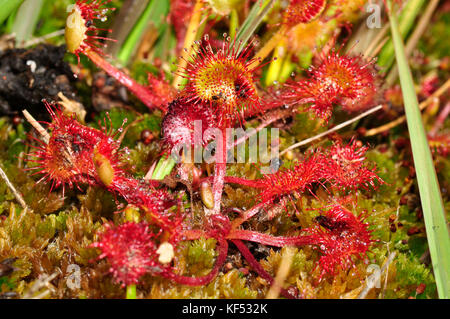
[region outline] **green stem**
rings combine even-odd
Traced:
[[[388,0],[388,11],[392,36],[395,52],[404,102],[407,122],[409,132],[421,201],[425,223],[428,242],[438,293],[440,298],[450,299],[450,239],[449,232],[445,217],[445,212],[431,153],[429,148],[426,133],[423,124],[410,68],[407,62],[404,46],[397,22],[396,18],[392,13],[392,8],[391,1]]]
[[[137,299],[136,292],[136,285],[128,285],[126,289],[126,299]]]
[[[38,21],[43,4],[43,0],[25,0],[18,10],[12,29],[12,31],[16,37],[16,43],[19,45],[28,40],[32,37]]]
[[[407,35],[413,26],[416,18],[422,11],[421,10],[424,4],[425,4],[425,0],[409,0],[404,7],[399,17],[399,33],[401,34],[401,38],[405,39]],[[381,51],[378,57],[378,64],[387,72],[391,67],[395,59],[394,46],[393,41],[389,40],[384,46]]]
[[[236,31],[239,25],[239,20],[238,13],[236,9],[233,9],[230,14],[230,19],[229,34],[231,38],[234,38],[236,34]]]
[[[112,26],[112,32],[109,37],[116,40],[107,43],[107,46],[104,51],[106,54],[116,58],[118,54],[128,37],[130,33],[134,27],[144,11],[148,4],[149,0],[124,0],[122,5],[120,9],[117,13],[114,18],[114,22]]]
[[[168,0],[151,0],[136,24],[133,28],[118,55],[118,60],[123,64],[128,64],[128,63],[135,51],[145,31],[148,27],[150,23],[154,25],[158,30],[163,24],[164,18],[167,14],[169,10],[170,5]]]
[[[282,40],[278,46],[274,49],[273,55],[273,59],[269,66],[266,76],[265,83],[266,86],[268,86],[275,84],[273,83],[279,80],[280,73],[283,65],[286,54],[286,47],[284,41]]]
[[[238,53],[243,49],[244,49],[247,42],[254,33],[255,31],[275,2],[277,0],[258,0],[253,6],[249,14],[246,19],[243,23],[236,36],[236,43],[242,42],[238,49]]]
[[[295,64],[291,62],[292,55],[291,51],[284,60],[284,62],[281,70],[279,76],[279,82],[283,83],[287,81],[292,75],[292,73],[295,69]]]
[[[152,177],[153,180],[160,180],[164,179],[165,176],[169,175],[176,163],[172,156],[170,156],[167,158],[162,157],[159,161],[153,172]]]
[[[1,7],[0,14],[0,24],[2,24],[12,13],[15,9],[19,7],[19,5],[24,1],[22,0],[0,0],[0,9]]]

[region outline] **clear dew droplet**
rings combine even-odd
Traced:
[[[295,75],[295,72],[292,72],[291,75],[291,77],[295,77],[296,73]]]
[[[209,35],[207,34],[204,35],[204,40],[207,41],[209,40]]]

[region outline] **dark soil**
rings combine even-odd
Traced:
[[[74,86],[75,79],[68,63],[63,61],[66,49],[65,46],[55,46],[47,44],[30,49],[9,49],[4,51],[0,51],[0,115],[7,114],[15,114],[26,108],[31,113],[34,115],[42,114],[43,105],[41,99],[54,100],[58,100],[57,93],[61,92],[67,97],[71,99],[75,99]]]

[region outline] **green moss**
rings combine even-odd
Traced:
[[[307,249],[306,250],[295,248],[290,248],[294,250],[293,251],[292,263],[291,264],[289,274],[285,282],[286,287],[296,284],[299,277],[305,274],[311,273],[315,266],[314,262],[311,258],[311,251]],[[286,253],[286,246],[279,251],[271,250],[269,255],[266,260],[262,261],[262,264],[266,271],[275,276],[282,259],[282,258]]]
[[[450,47],[448,41],[440,41],[440,39],[447,39],[450,35],[450,28],[448,27],[450,23],[450,13],[446,12],[438,13],[438,18],[436,22],[432,24],[430,28],[428,28],[426,33],[419,43],[420,50],[428,55],[435,56],[436,58],[440,58],[447,57],[450,51]]]
[[[206,275],[210,270],[213,267],[216,255],[215,247],[217,242],[213,239],[207,239],[201,238],[201,239],[193,241],[187,244],[187,248],[185,257],[187,262],[186,269],[190,275],[198,275],[196,276]]]
[[[416,296],[415,289],[420,283],[424,283],[427,286],[422,298],[436,298],[436,286],[432,275],[430,269],[426,267],[418,261],[416,257],[409,257],[405,254],[400,253],[396,260],[395,268],[396,268],[396,288],[396,296],[400,298],[405,298],[409,296]]]
[[[220,277],[219,281],[220,287],[220,292],[223,297],[229,299],[245,299],[256,298],[258,295],[256,291],[251,290],[248,286],[247,280],[241,274],[238,269],[233,269],[224,275]]]
[[[326,130],[321,124],[320,120],[313,116],[308,112],[303,112],[296,115],[293,127],[290,130],[291,135],[295,137],[297,141],[300,141],[307,138],[315,135],[321,132]]]
[[[0,278],[0,293],[13,290],[23,296],[42,274],[62,274],[54,281],[56,289],[50,298],[119,298],[124,296],[124,290],[107,274],[110,266],[105,260],[96,261],[98,251],[89,247],[106,221],[121,223],[124,215],[114,213],[119,209],[117,203],[125,204],[124,200],[101,188],[81,185],[81,190],[66,189],[63,198],[61,189],[50,190],[50,185],[35,182],[41,177],[22,172],[25,166],[29,168],[37,164],[25,163],[23,155],[30,152],[26,133],[33,130],[26,121],[14,126],[10,117],[0,117],[0,164],[32,210],[27,212],[21,208],[5,183],[0,182],[0,262],[7,258],[15,258],[13,274]],[[405,126],[399,125],[390,131],[389,137],[379,135],[370,139],[376,145],[367,154],[367,159],[375,165],[380,176],[385,182],[376,190],[358,191],[356,204],[350,209],[356,214],[366,211],[375,242],[369,254],[369,262],[382,266],[391,252],[397,254],[390,266],[385,286],[370,291],[368,298],[435,298],[437,294],[428,258],[428,246],[425,232],[408,235],[408,230],[414,227],[420,230],[424,227],[419,204],[412,205],[401,200],[419,193],[409,170],[400,163],[412,160],[407,148],[400,150],[392,146],[396,138],[407,136]],[[226,266],[221,268],[217,277],[208,285],[197,287],[186,287],[158,277],[144,276],[138,286],[138,296],[153,298],[264,298],[271,286],[255,273],[234,246],[230,245]],[[123,168],[135,177],[143,177],[161,153],[160,127],[162,115],[158,110],[149,115],[148,109],[134,97],[130,97],[130,109],[113,108],[109,111],[110,125],[106,112],[102,112],[87,124],[100,129],[99,120],[113,132],[118,130],[126,117],[124,138],[120,145],[129,148],[123,154]],[[355,268],[332,276],[325,276],[319,281],[320,269],[316,266],[321,254],[308,246],[294,248],[294,256],[284,287],[297,287],[304,298],[338,298],[349,296],[356,298],[368,275],[366,262],[355,259]],[[322,207],[343,200],[344,193],[330,188],[317,190],[317,198],[306,194],[278,205],[270,205],[241,227],[276,236],[297,235],[301,229],[312,226]],[[436,67],[448,51],[448,42],[438,40],[448,33],[449,13],[437,12],[432,23],[420,41],[420,49],[431,63],[416,63],[417,56],[412,61],[418,84],[422,75],[434,70],[441,79],[447,79],[448,70]],[[203,276],[211,272],[217,257],[215,239],[200,239],[190,242],[182,242],[177,249],[174,264],[174,272],[189,276]],[[296,142],[306,139],[348,119],[348,114],[339,111],[327,124],[306,110],[279,125],[285,125],[280,131],[280,150],[284,149]],[[158,38],[155,51],[149,57],[161,56],[164,67],[159,69],[147,62],[135,61],[130,74],[140,83],[146,84],[148,72],[158,76],[162,69],[170,79],[169,69],[175,69],[176,56],[167,53],[167,49],[174,45],[174,37],[167,27],[168,32]],[[227,183],[222,201],[222,209],[248,209],[258,202],[258,190]],[[45,0],[46,17],[34,35],[39,36],[61,29],[64,25],[68,0],[58,2]],[[173,191],[179,195],[184,212],[191,212],[186,227],[203,226],[204,210],[196,189],[192,198],[181,184]],[[266,271],[275,277],[287,247],[271,249],[262,245],[248,245]],[[326,44],[340,20],[335,15],[337,7],[332,5],[324,14],[330,18],[313,41],[320,47]],[[227,166],[227,175],[254,179],[262,176],[258,165],[244,163]],[[439,179],[443,190],[450,188],[450,160],[436,154],[435,159]],[[64,280],[68,277],[67,268],[73,264],[80,266],[82,280],[80,289],[70,290]],[[299,59],[295,74],[300,75],[311,63],[315,54],[309,47],[294,53]],[[88,111],[92,109],[92,88],[83,81],[77,81],[78,95]],[[294,158],[300,158],[306,149],[331,144],[331,138],[320,141],[294,151]],[[371,118],[341,131],[345,138],[355,134],[353,128],[371,126]],[[280,18],[280,6],[278,2],[271,13],[269,24],[276,25]],[[149,130],[156,138],[146,146],[141,140],[142,130]],[[81,63],[93,72],[99,70],[82,55]],[[429,129],[434,125],[434,117],[426,112],[424,118]],[[245,123],[246,128],[260,125],[260,117]],[[425,293],[417,295],[416,289],[421,282],[426,285]],[[445,206],[450,212],[450,197],[443,191]],[[294,161],[283,157],[283,167],[290,167]],[[76,57],[67,54],[67,60],[76,65]],[[64,38],[60,36],[49,41],[60,44]],[[110,24],[113,19],[107,19],[102,27]],[[444,127],[450,128],[450,120],[446,120]],[[120,0],[113,5],[119,6],[124,2]],[[260,39],[269,37],[267,31]]]

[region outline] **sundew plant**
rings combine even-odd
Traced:
[[[152,0],[148,1],[100,0],[21,1],[1,0],[0,23],[0,298],[265,298],[426,299],[450,297],[450,242],[448,226],[450,153],[449,46],[445,39],[450,35],[450,8],[446,1],[278,0]]]

